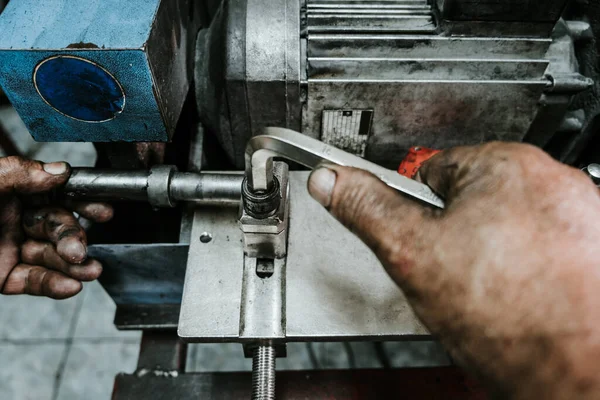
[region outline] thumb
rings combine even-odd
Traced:
[[[47,164],[37,161],[29,160],[19,157],[6,157],[0,159],[0,194],[5,194],[13,192],[22,193],[34,193],[45,192],[65,183],[70,175],[70,168],[68,164],[63,162],[47,163]]]
[[[354,233],[371,248],[396,281],[404,281],[432,239],[429,232],[433,226],[433,210],[403,196],[370,173],[359,169],[336,166],[327,166],[316,169],[311,175],[308,182],[309,193],[346,227]]]

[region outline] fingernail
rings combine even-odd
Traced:
[[[322,167],[315,170],[311,175],[308,182],[308,190],[312,197],[325,207],[329,207],[331,202],[332,193],[335,186],[337,176],[335,172],[330,169],[325,167]]]
[[[43,167],[44,171],[50,174],[55,175],[61,175],[67,172],[67,164],[63,162],[55,162],[53,163],[48,163],[43,165]]]
[[[86,256],[87,250],[85,246],[80,240],[73,239],[59,241],[57,247],[57,251],[64,256],[63,258],[67,257],[66,261],[72,264],[78,264],[86,260]]]

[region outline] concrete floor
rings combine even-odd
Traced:
[[[115,305],[99,284],[95,282],[86,284],[82,293],[71,299],[61,301],[23,296],[0,296],[0,395],[0,399],[23,400],[67,400],[76,399],[97,400],[110,398],[115,375],[120,372],[131,373],[136,369],[141,332],[118,332],[113,325]],[[430,342],[413,343],[383,343],[382,348],[385,357],[380,357],[373,343],[297,343],[288,345],[288,358],[277,360],[278,370],[295,369],[380,368],[387,364],[393,367],[446,365],[450,362],[444,351],[438,344]],[[35,143],[12,108],[0,108],[0,123],[9,131],[21,152],[31,158],[46,161],[67,161],[76,166],[92,166],[96,160],[93,145],[82,143]],[[192,345],[188,350],[187,370],[191,372],[232,371],[250,371],[251,361],[243,358],[241,346],[236,344]]]
[[[0,297],[0,359],[4,360],[0,368],[0,392],[5,399],[39,400],[68,399],[110,399],[114,377],[119,372],[133,372],[136,366],[140,337],[140,332],[118,332],[112,324],[115,305],[98,283],[86,284],[82,293],[71,299],[60,301],[24,296]]]

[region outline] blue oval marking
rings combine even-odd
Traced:
[[[86,122],[103,122],[111,120],[124,110],[125,102],[125,94],[120,84],[110,73],[100,66],[88,60],[82,58],[70,56],[55,56],[41,62],[36,68],[34,74],[34,84],[38,92],[45,102],[59,112],[69,117]]]

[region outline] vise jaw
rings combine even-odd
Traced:
[[[246,256],[256,258],[284,259],[287,253],[287,247],[289,216],[289,168],[287,164],[283,162],[274,162],[273,174],[278,183],[277,188],[278,206],[271,215],[263,218],[258,218],[247,211],[246,198],[242,199],[244,203],[240,206],[240,215],[239,222],[243,235],[244,252]]]

